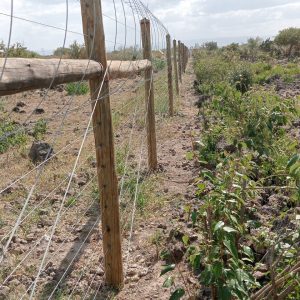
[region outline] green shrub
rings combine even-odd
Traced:
[[[33,135],[36,140],[42,139],[46,133],[47,129],[47,124],[45,120],[43,119],[39,119],[35,124],[33,130]]]
[[[222,59],[222,57],[218,56],[210,56],[206,55],[208,56],[200,56],[198,60],[197,58],[194,65],[195,72],[198,80],[201,84],[204,83],[209,83],[221,81],[225,80],[228,75],[228,70],[231,70],[230,63]]]
[[[278,65],[274,66],[266,65],[264,68],[260,65],[254,64],[253,69],[255,73],[254,79],[254,83],[261,84],[270,83],[273,77],[274,78],[281,78],[286,82],[291,82],[293,81],[295,76],[300,73],[300,69],[298,65],[294,63],[290,63],[286,65]]]
[[[252,84],[252,74],[249,70],[245,69],[237,69],[239,70],[235,70],[231,75],[230,81],[233,86],[235,86],[235,88],[243,94],[247,92],[250,88]]]
[[[162,59],[158,58],[153,58],[152,61],[152,63],[154,71],[158,71],[163,70],[166,66],[166,61]]]
[[[70,83],[66,85],[66,92],[67,90],[68,95],[85,95],[89,92],[89,88],[87,83],[83,82],[79,82],[81,83]]]
[[[12,122],[7,122],[4,121],[0,122],[0,153],[3,153],[7,151],[12,146],[25,144],[27,139],[26,135],[23,129],[19,125],[15,124]]]

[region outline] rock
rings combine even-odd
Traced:
[[[29,153],[29,157],[34,163],[41,162],[45,161],[45,160],[50,158],[53,154],[54,153],[53,149],[48,143],[42,142],[33,142]]]
[[[13,108],[12,111],[18,113],[23,114],[21,113],[26,113],[26,111],[21,109],[17,106]]]
[[[201,147],[201,143],[202,145],[201,141],[197,140],[199,141],[193,141],[192,147],[194,151],[199,151]]]
[[[96,160],[92,160],[94,161],[91,161],[90,165],[92,166],[90,167],[96,168],[97,164]]]
[[[266,274],[259,271],[255,271],[253,275],[256,280],[260,281],[266,277]]]
[[[258,264],[256,268],[257,271],[264,272],[268,272],[268,266],[265,264]]]
[[[81,187],[85,185],[86,185],[87,181],[84,179],[79,179],[77,183],[79,187]]]
[[[193,242],[197,241],[198,240],[198,236],[197,235],[194,235],[190,236],[190,241]]]
[[[295,127],[300,127],[300,119],[297,120],[292,123],[292,125]]]
[[[12,111],[17,113],[20,112],[20,108],[16,106],[16,107],[13,108]]]
[[[18,101],[20,102],[17,102],[16,106],[19,107],[23,107],[27,105],[22,101]]]
[[[27,242],[31,242],[35,240],[36,238],[34,234],[28,234],[26,237]]]
[[[140,277],[145,277],[147,274],[148,276],[149,270],[145,268],[144,270],[143,268],[143,270],[139,272],[139,277],[142,278]]]
[[[47,215],[50,213],[45,209],[40,209],[39,211],[39,215]]]
[[[211,98],[211,96],[207,95],[200,95],[199,98],[199,100],[198,100],[193,104],[199,108],[201,108],[203,103],[206,101],[210,100]]]
[[[46,111],[42,108],[37,108],[34,110],[34,114],[44,114],[45,112]]]
[[[177,242],[179,243],[173,244],[169,244],[168,249],[170,253],[170,257],[169,258],[172,262],[177,263],[179,263],[182,259],[184,255],[185,251],[185,247],[184,247],[183,243]]]
[[[127,276],[132,277],[137,275],[137,270],[135,269],[129,269],[127,272]]]
[[[57,92],[64,92],[64,86],[62,85],[57,85],[54,87]]]
[[[136,276],[135,276],[131,278],[131,282],[138,282],[140,278],[139,277],[137,274]]]
[[[167,226],[164,224],[160,224],[156,227],[162,229],[167,229]]]

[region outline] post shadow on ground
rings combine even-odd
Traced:
[[[84,241],[92,228],[94,226],[95,229],[99,228],[99,221],[94,225],[99,216],[100,206],[98,200],[90,209],[87,213],[90,217],[82,229],[78,237],[74,242],[69,251],[62,261],[58,267],[55,275],[52,281],[48,283],[44,286],[39,299],[44,300],[48,299],[53,290],[59,282],[58,286],[51,299],[60,299],[60,294],[63,289],[68,277],[75,269],[76,264],[80,259],[89,245],[89,237],[83,245],[79,252],[78,251]],[[90,289],[92,296],[87,295],[87,299],[94,299],[101,300],[108,299],[114,290],[104,285],[104,277],[103,282],[100,287],[98,292]],[[100,241],[99,243],[99,247],[102,247]],[[65,275],[64,273],[68,267],[68,269]],[[82,290],[83,294],[88,291],[83,291]]]

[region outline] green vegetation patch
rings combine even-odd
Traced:
[[[79,83],[68,83],[66,86],[66,90],[69,96],[70,95],[86,95],[89,91],[89,87],[87,83],[85,82],[81,82]]]
[[[12,122],[1,121],[0,124],[0,154],[4,153],[5,152],[11,147],[18,145],[22,145],[26,143],[27,139],[27,137],[23,128],[19,125]]]

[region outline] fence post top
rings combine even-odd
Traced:
[[[146,18],[143,18],[140,22],[141,24],[146,23],[150,23],[150,20]]]

